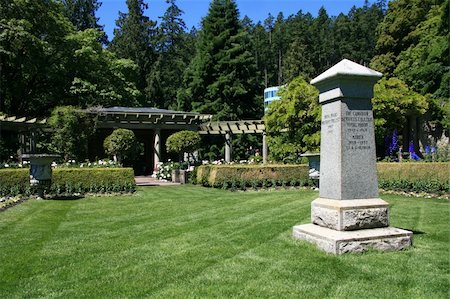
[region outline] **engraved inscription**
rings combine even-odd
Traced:
[[[346,150],[362,151],[371,149],[369,142],[365,140],[368,131],[369,123],[373,121],[373,118],[369,111],[346,111],[344,116],[342,118],[343,128],[345,131],[345,146]]]
[[[335,124],[339,122],[340,122],[340,118],[338,117],[338,113],[329,113],[331,114],[327,114],[323,115],[323,119],[321,124],[322,128],[325,128],[327,133],[331,134],[332,133],[334,132]]]

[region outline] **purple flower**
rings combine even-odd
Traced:
[[[409,143],[409,153],[414,153],[414,145],[412,141]]]

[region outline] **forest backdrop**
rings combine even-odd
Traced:
[[[151,20],[144,13],[148,6],[144,0],[127,0],[128,12],[118,14],[113,38],[109,41],[95,14],[102,2],[96,0],[0,0],[0,113],[20,116],[45,117],[57,106],[71,105],[83,108],[94,106],[143,106],[214,114],[216,120],[260,119],[263,115],[263,89],[268,86],[281,85],[296,81],[299,88],[311,79],[344,58],[369,66],[383,73],[385,77],[377,86],[374,107],[380,139],[406,122],[405,116],[413,114],[423,117],[432,130],[441,132],[450,128],[449,87],[450,73],[448,60],[449,20],[449,0],[402,0],[365,2],[364,7],[354,7],[346,14],[329,16],[325,8],[321,7],[316,18],[300,9],[296,15],[269,14],[264,21],[255,23],[246,16],[241,16],[234,0],[212,0],[208,13],[203,19],[199,28],[186,28],[181,11],[174,0],[167,0],[168,8],[158,20]],[[312,125],[303,129],[298,151],[310,150],[318,146],[317,138],[314,134],[317,126]],[[302,105],[296,105],[291,112],[295,114],[290,121],[292,126],[301,126],[306,123],[301,114],[310,109]],[[283,144],[285,140],[273,140],[272,144]],[[286,106],[278,112],[286,114]]]

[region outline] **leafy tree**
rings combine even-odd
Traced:
[[[72,76],[69,91],[71,96],[67,96],[66,104],[78,105],[84,108],[91,106],[136,106],[141,95],[136,86],[137,76],[137,66],[130,59],[118,59],[115,54],[103,48],[98,41],[102,34],[98,31],[93,29],[88,29],[67,36],[67,41],[73,54],[69,58],[68,68]]]
[[[51,116],[48,120],[48,124],[53,128],[52,143],[50,149],[58,153],[62,154],[65,160],[74,159],[78,161],[84,161],[87,157],[87,150],[88,138],[94,133],[96,125],[96,120],[94,116],[89,115],[75,107],[71,106],[59,106],[52,110]]]
[[[100,7],[102,3],[96,0],[62,0],[64,7],[64,13],[66,17],[70,20],[77,30],[82,31],[88,29],[96,29],[102,32],[99,40],[104,44],[107,44],[108,40],[106,35],[103,30],[104,26],[98,25],[99,18],[96,17],[96,12]]]
[[[36,116],[47,114],[50,109],[58,104],[59,100],[65,97],[68,83],[66,65],[67,60],[65,36],[74,32],[74,28],[68,19],[64,17],[60,5],[53,1],[35,1],[1,0],[0,5],[0,109],[8,114]]]
[[[294,163],[299,161],[299,154],[304,152],[317,150],[320,143],[320,122],[321,108],[318,101],[319,92],[316,88],[309,84],[301,77],[297,77],[288,84],[286,88],[280,90],[281,100],[270,103],[268,111],[264,118],[267,132],[268,132],[268,144],[272,159],[288,163]]]
[[[111,155],[121,164],[124,159],[131,159],[137,155],[140,150],[137,141],[136,137],[133,131],[126,129],[115,129],[110,135],[106,137],[103,144],[106,154]]]
[[[173,134],[168,137],[166,143],[166,147],[168,152],[178,153],[181,160],[183,153],[187,153],[190,154],[199,149],[201,141],[200,133],[191,131],[184,130],[186,131],[180,131]]]
[[[256,68],[253,56],[248,50],[250,41],[248,34],[242,28],[239,18],[239,13],[234,0],[212,0],[208,14],[202,21],[202,29],[199,34],[196,55],[186,71],[184,79],[185,90],[178,94],[179,108],[185,110],[193,110],[198,112],[215,114],[216,119],[223,120],[232,120],[256,117],[262,110],[262,101],[255,96],[260,93],[261,88],[255,81]]]
[[[425,95],[431,93],[432,97],[427,97],[429,109],[424,118],[425,124],[429,129],[429,133],[438,138],[443,129],[450,133],[450,128],[448,120],[450,116],[448,103],[450,70],[448,61],[449,51],[448,41],[449,37],[449,4],[448,0],[433,1],[429,0],[422,1],[416,0],[409,1],[403,0],[389,2],[389,7],[385,18],[379,27],[379,36],[377,42],[377,55],[373,58],[371,66],[389,77],[396,76],[404,81],[415,91]]]
[[[382,78],[374,87],[374,97],[372,101],[373,105],[375,128],[375,134],[377,146],[382,154],[385,152],[383,148],[385,137],[392,133],[396,129],[398,130],[406,126],[409,117],[420,117],[426,112],[429,107],[427,98],[411,90],[404,82],[397,78]],[[404,140],[405,147],[410,140]]]
[[[114,31],[114,37],[110,44],[109,48],[121,58],[132,59],[138,67],[138,77],[137,86],[140,92],[144,92],[146,85],[146,78],[151,69],[152,65],[156,60],[155,47],[156,23],[144,15],[144,11],[149,6],[142,0],[127,0],[128,13],[119,12],[119,18],[116,22],[117,27]]]

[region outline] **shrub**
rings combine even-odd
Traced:
[[[64,160],[68,160],[74,158],[78,160],[84,160],[87,155],[87,150],[88,138],[95,132],[96,121],[94,116],[90,114],[87,114],[78,108],[71,106],[60,106],[53,109],[51,116],[48,120],[48,124],[52,127],[53,131],[52,138],[51,150],[59,153],[63,155]]]
[[[197,168],[197,182],[205,186],[219,187],[223,187],[224,182],[230,182],[234,181],[239,182],[249,182],[249,185],[253,188],[260,186],[277,185],[276,182],[298,180],[306,181],[309,179],[308,174],[308,165],[203,165],[198,167]]]
[[[131,192],[135,190],[135,186],[133,170],[130,168],[59,168],[53,170],[53,177],[52,184],[50,188],[50,193],[58,194],[65,193],[84,193],[88,192],[93,193],[122,192]],[[9,195],[30,194],[29,179],[29,169],[2,169],[0,172],[0,196]]]
[[[417,163],[412,162],[408,163],[377,163],[379,186],[381,189],[403,191],[424,192],[439,193],[450,192],[450,163],[434,162],[436,163]]]
[[[106,154],[116,156],[120,164],[123,159],[135,157],[139,152],[139,147],[137,142],[136,137],[133,131],[126,129],[115,129],[110,135],[106,137],[103,144]]]
[[[248,185],[255,189],[261,187],[265,188],[279,186],[289,186],[293,187],[304,186],[313,186],[312,181],[308,178],[308,165],[202,165],[197,168],[197,182],[205,186],[227,188],[232,187],[232,182],[238,182],[241,189],[248,181]],[[438,193],[450,193],[450,163],[377,163],[379,186],[381,189],[404,191]]]
[[[186,152],[187,153],[191,153],[197,150],[200,146],[201,138],[198,132],[190,131],[184,130],[186,131],[180,131],[173,134],[169,136],[166,142],[166,147],[168,152],[178,153],[180,156],[180,162],[181,160],[181,155]]]

